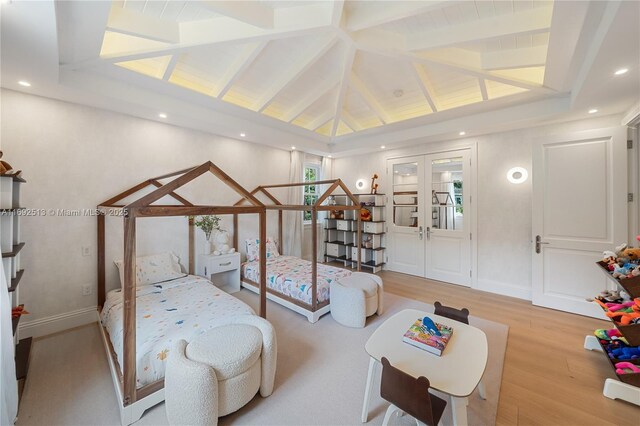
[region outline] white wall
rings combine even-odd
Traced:
[[[477,144],[477,199],[473,199],[478,216],[477,249],[478,268],[476,272],[479,289],[527,299],[531,299],[531,260],[532,192],[531,179],[520,185],[510,184],[506,179],[506,173],[511,167],[522,166],[531,172],[532,160],[532,143],[537,139],[554,134],[609,127],[620,126],[621,116],[611,116],[600,118],[538,127],[488,135],[472,138],[426,144],[395,150],[386,150],[366,155],[334,159],[334,177],[343,179],[350,189],[355,189],[355,182],[361,178],[368,182],[373,173],[380,175],[378,192],[385,193],[389,191],[386,173],[386,159],[442,151]]]
[[[23,185],[22,202],[25,207],[41,209],[92,209],[99,203],[144,180],[211,160],[249,191],[259,184],[287,182],[290,158],[289,152],[96,109],[6,90],[1,91],[2,120],[0,130],[4,159],[22,171],[28,183]],[[25,319],[25,323],[94,306],[97,302],[96,237],[96,218],[92,216],[68,217],[48,215],[24,218],[22,235],[26,244],[21,259],[25,274],[20,286],[21,299],[31,314]],[[188,246],[186,218],[153,218],[138,220],[138,254],[173,250],[187,263]],[[177,192],[193,202],[227,206],[240,198],[211,175],[204,175]],[[116,287],[119,281],[112,260],[122,257],[122,223],[121,219],[109,218],[107,222],[107,283],[110,288]],[[240,243],[245,238],[257,236],[257,214],[241,219]],[[269,214],[269,234],[276,235],[277,213]],[[90,284],[94,293],[90,296],[83,296],[81,290],[84,284]],[[231,216],[226,216],[222,225],[231,230]],[[90,247],[90,256],[82,256],[82,247]],[[201,250],[201,244],[196,244],[196,251]],[[199,229],[196,234],[202,240]]]

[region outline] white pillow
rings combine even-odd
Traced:
[[[248,239],[245,241],[246,249],[247,261],[254,261],[259,260],[259,251],[260,239]],[[267,254],[267,259],[268,259],[280,256],[275,241],[272,237],[268,237],[266,246]]]
[[[172,253],[168,252],[154,255],[136,257],[136,286],[140,286],[158,283],[183,277],[187,275],[181,271],[178,257]],[[118,268],[120,276],[121,285],[124,285],[124,263],[122,259],[114,262]]]

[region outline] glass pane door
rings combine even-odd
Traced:
[[[450,157],[431,160],[432,185],[431,192],[431,228],[445,230],[460,230],[464,229],[463,186],[463,157]]]

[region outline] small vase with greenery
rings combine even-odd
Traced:
[[[203,215],[196,217],[195,216],[194,225],[201,229],[205,234],[206,240],[209,241],[213,230],[221,229],[219,227],[220,218],[215,215]]]

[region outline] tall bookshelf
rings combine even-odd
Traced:
[[[325,243],[325,262],[333,261],[341,263],[346,267],[357,268],[357,262],[358,250],[361,250],[361,265],[363,270],[376,273],[382,270],[386,262],[386,237],[385,202],[386,198],[384,194],[354,194],[361,206],[360,211],[338,211],[325,219],[324,227],[326,236]],[[350,205],[350,199],[345,195],[334,195],[335,204]],[[361,214],[361,241],[357,242],[357,214]]]
[[[21,238],[21,225],[24,209],[20,201],[21,187],[26,181],[18,174],[5,174],[0,176],[0,244],[3,267],[7,284],[7,290],[13,308],[20,305],[20,284],[25,271],[20,266],[21,252],[25,245]],[[27,375],[29,356],[31,348],[32,338],[19,339],[18,327],[22,316],[12,320],[12,326],[15,348],[16,376],[21,390]]]

